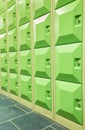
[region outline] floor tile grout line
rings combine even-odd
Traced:
[[[11,121],[15,119],[19,118],[23,116],[28,115],[33,112],[29,112],[31,113],[26,113],[22,115],[20,115],[16,117],[9,119],[0,123],[0,125],[6,123],[7,121]]]
[[[13,121],[9,121],[19,130],[20,130],[20,129]]]
[[[11,105],[4,107],[6,106],[0,107],[0,110],[11,107],[16,106],[16,104],[12,105]]]
[[[8,120],[9,121],[14,120],[23,116],[31,114],[33,112],[28,112],[30,113],[26,113],[22,115],[20,115],[18,116]]]
[[[24,112],[28,113],[28,111],[24,110],[24,109],[19,107],[19,105],[18,107],[16,103],[16,107],[23,111]],[[29,108],[28,107],[28,109],[29,109]],[[31,111],[32,111],[32,110],[31,109]]]

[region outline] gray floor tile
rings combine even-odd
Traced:
[[[7,122],[0,125],[0,130],[18,130],[11,122]]]
[[[53,121],[43,116],[42,116],[39,114],[33,112],[31,113],[26,115],[21,117],[22,118],[19,118],[12,120],[21,130],[39,130],[51,124]]]
[[[26,113],[15,106],[11,106],[13,107],[8,107],[0,110],[0,123],[5,121],[19,116],[20,115],[22,115]]]
[[[27,107],[22,105],[22,104],[19,103],[15,105],[17,106],[17,107],[26,112],[31,112],[33,110]]]
[[[68,130],[68,129],[64,127],[57,123],[53,123],[52,126],[54,128],[57,130]]]
[[[14,105],[14,102],[13,102],[8,99],[2,99],[4,100],[0,100],[0,109],[6,107]]]

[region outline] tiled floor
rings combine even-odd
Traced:
[[[19,103],[1,94],[0,95],[0,130],[67,130],[67,129],[60,125],[45,117],[37,113],[32,111],[31,109],[27,108]]]

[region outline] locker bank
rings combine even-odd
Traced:
[[[44,116],[51,121],[56,122],[70,130],[85,130],[85,79],[85,20],[85,0],[0,0],[0,96],[3,103],[5,96],[9,99],[14,101],[25,106],[35,112],[39,113]],[[57,129],[53,127],[47,127],[47,129],[42,127],[42,130],[50,130]],[[29,127],[25,130],[38,130],[38,128],[32,129]],[[10,130],[16,130],[11,127]],[[21,129],[17,127],[18,130]]]

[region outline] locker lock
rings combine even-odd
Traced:
[[[31,86],[29,84],[28,88],[28,92],[30,95],[31,91]]]
[[[46,34],[49,34],[50,32],[50,25],[46,25],[45,27],[46,31]]]
[[[27,33],[27,40],[29,40],[31,36],[30,34],[32,33],[28,32]]]
[[[3,22],[3,24],[6,24],[6,19],[4,17]]]
[[[31,64],[31,59],[28,59],[28,66],[32,65]]]
[[[5,59],[5,63],[7,66],[7,59]]]
[[[6,81],[6,85],[8,85],[8,80],[6,78],[5,83]]]
[[[15,44],[17,40],[16,37],[17,36],[14,36],[14,40]]]
[[[75,15],[75,25],[77,25],[81,24],[81,15]]]
[[[18,60],[16,58],[15,60],[15,65],[19,64],[18,63]]]
[[[51,61],[48,57],[46,60],[46,66],[49,67],[50,67],[51,63]]]
[[[4,44],[6,44],[6,39],[4,39]]]
[[[81,100],[79,99],[75,99],[75,108],[77,109],[81,109]]]
[[[30,3],[26,3],[26,9],[29,9],[30,7]]]
[[[13,19],[16,18],[16,12],[13,12]]]
[[[81,65],[81,58],[74,58],[74,65],[75,69],[80,69]]]
[[[47,90],[47,100],[51,100],[51,91]]]

